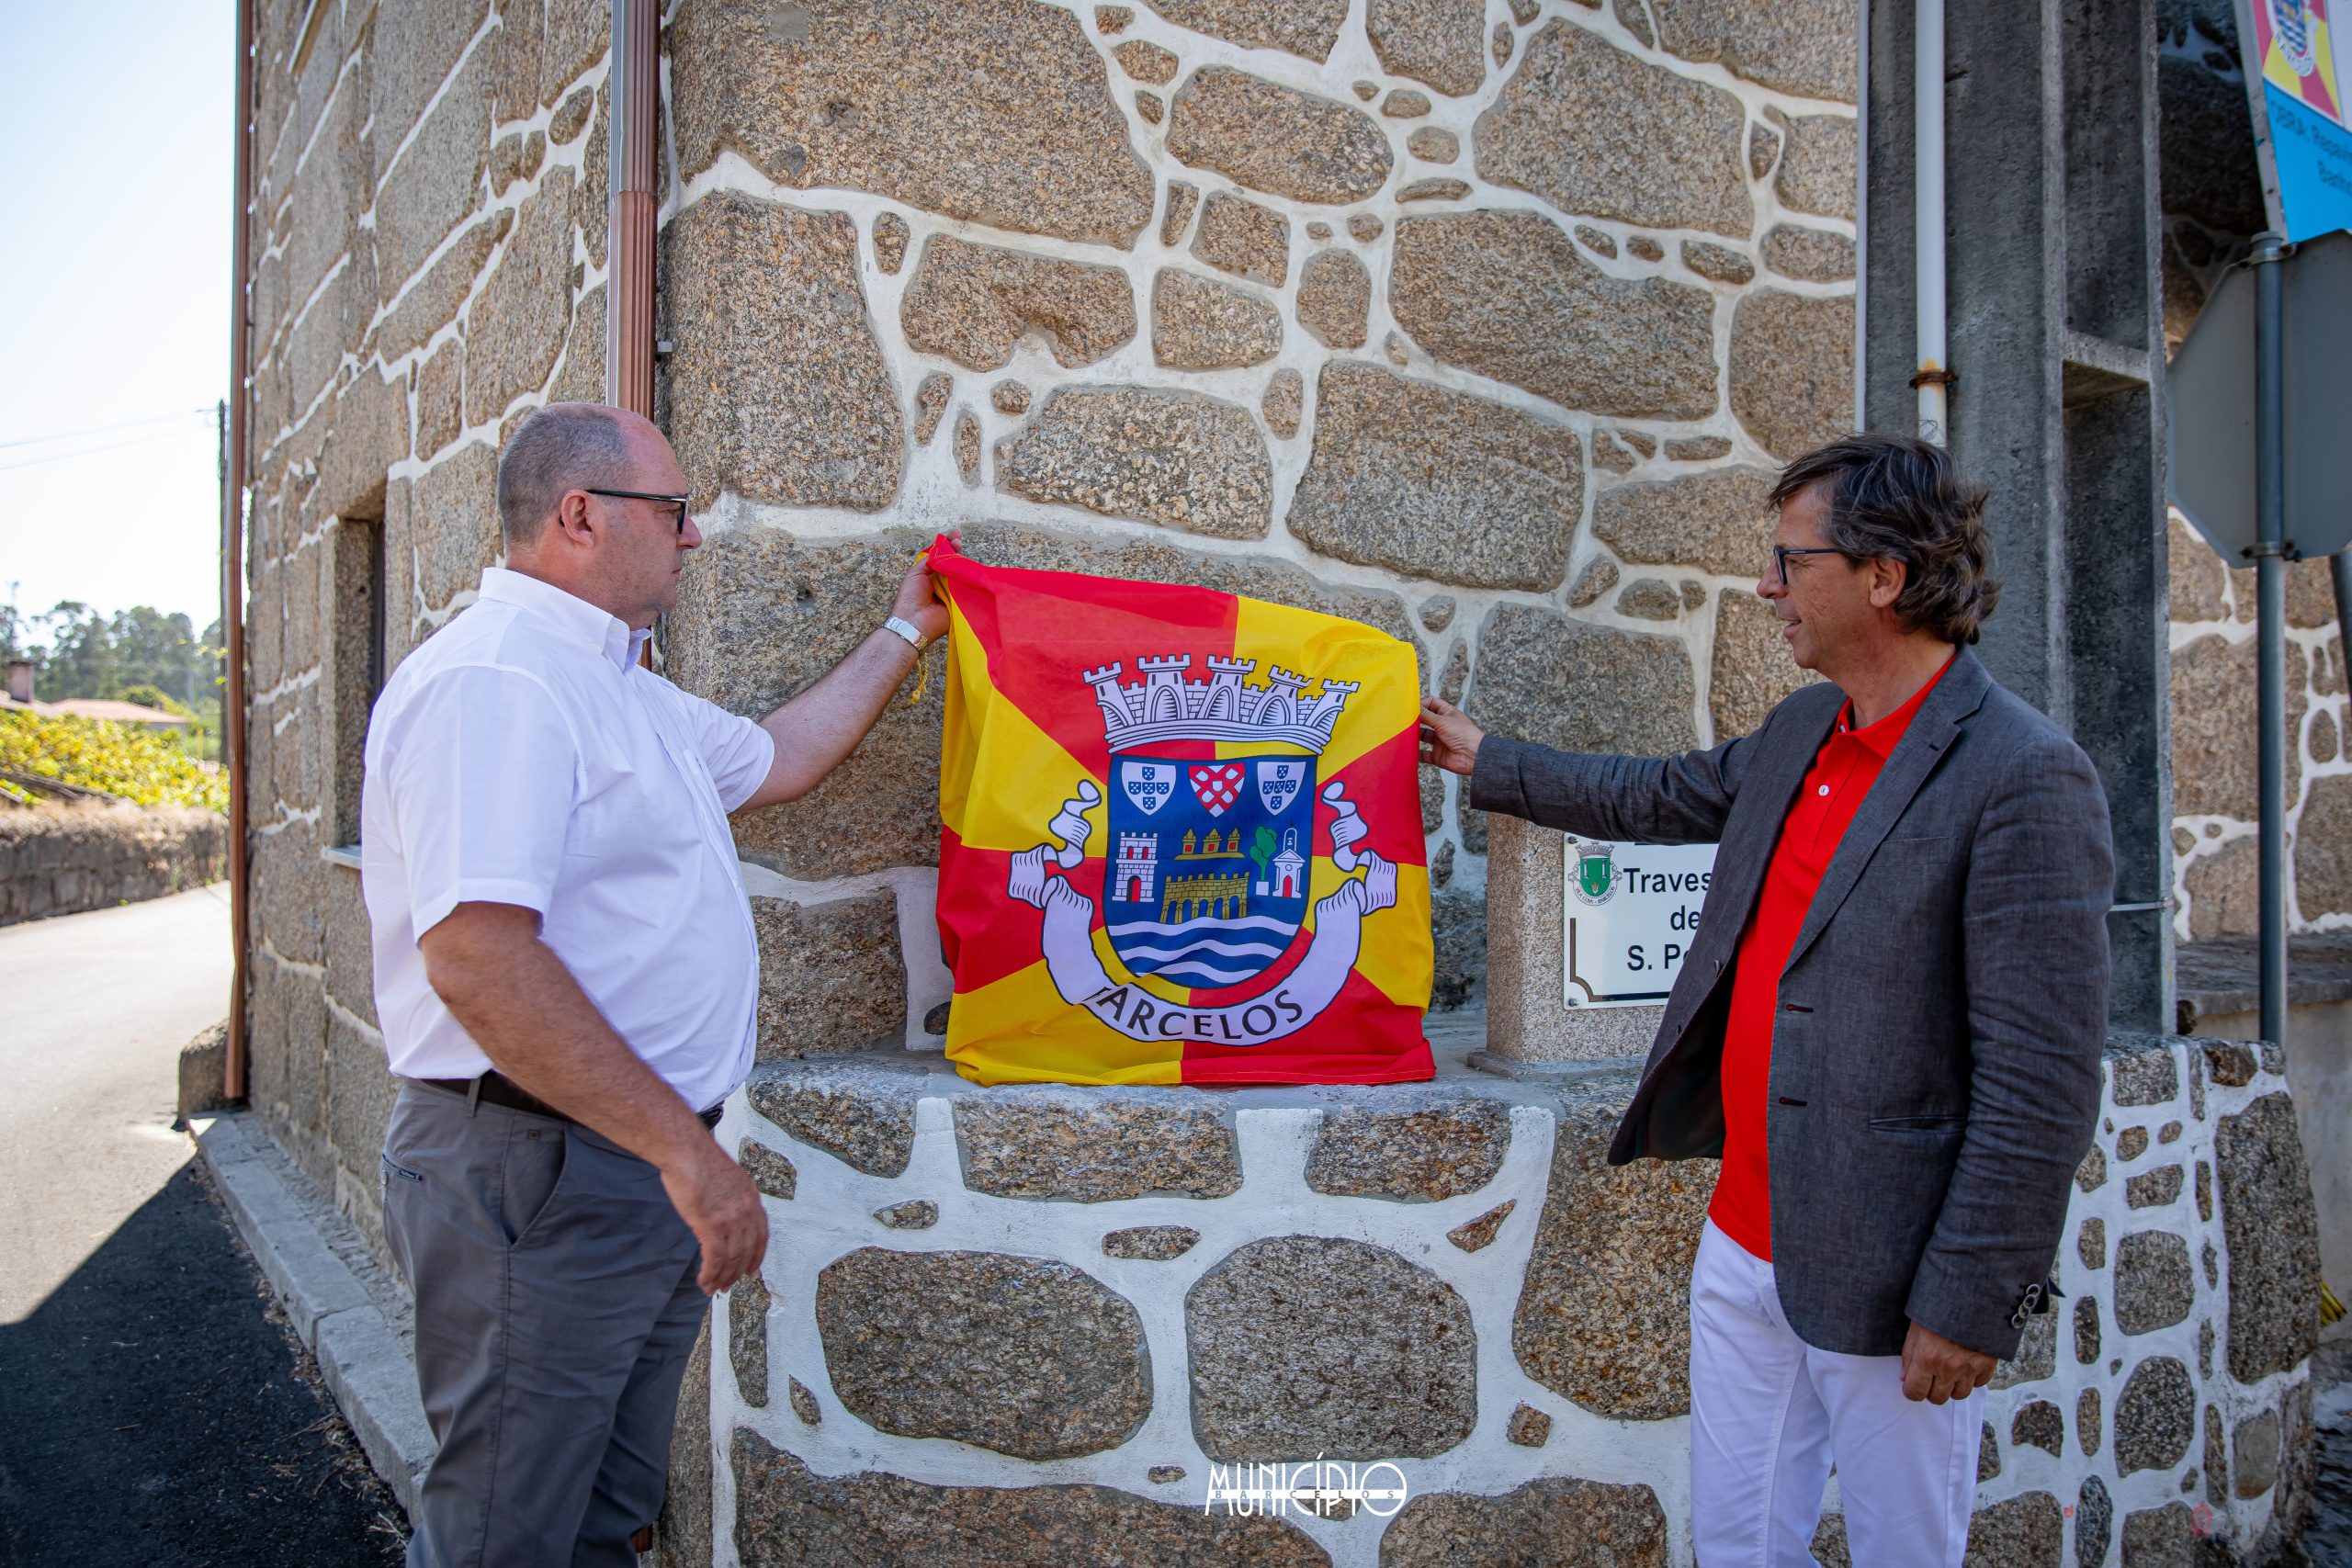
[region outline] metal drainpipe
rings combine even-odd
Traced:
[[[1948,445],[1948,389],[1954,378],[1948,368],[1947,321],[1945,146],[1945,34],[1943,0],[1917,0],[1915,15],[1914,102],[1915,112],[1916,369],[1911,384],[1917,390],[1918,435],[1939,446]]]
[[[243,615],[244,502],[248,429],[249,323],[246,294],[250,256],[250,217],[253,121],[253,7],[250,0],[238,0],[236,56],[232,367],[223,471],[222,615],[225,637],[224,739],[228,749],[230,808],[228,852],[232,944],[232,981],[224,1066],[224,1097],[232,1102],[247,1099],[247,998],[251,929],[247,844],[247,778],[245,640]]]
[[[608,226],[611,264],[607,283],[606,402],[650,418],[653,412],[654,362],[654,247],[658,212],[655,188],[660,20],[658,0],[612,0],[612,39]]]

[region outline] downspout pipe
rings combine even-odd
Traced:
[[[250,329],[247,299],[250,256],[254,73],[253,0],[237,0],[231,375],[223,441],[221,572],[225,680],[222,708],[229,770],[228,862],[232,950],[232,975],[224,1067],[223,1098],[233,1103],[248,1098],[247,1004],[251,933],[248,841],[248,762],[243,606],[245,496],[249,427]]]
[[[611,0],[612,51],[608,209],[611,268],[607,280],[606,403],[651,418],[653,412],[654,367],[654,253],[659,203],[656,189],[659,81],[660,6],[657,0]]]
[[[1947,318],[1945,139],[1945,11],[1943,0],[1917,0],[1914,15],[1915,298],[1916,370],[1910,383],[1917,392],[1917,434],[1923,439],[1942,446],[1948,440],[1948,390],[1954,378],[1948,367]]]

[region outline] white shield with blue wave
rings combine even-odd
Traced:
[[[1106,931],[1122,964],[1136,976],[1151,976],[1194,989],[1244,984],[1272,967],[1294,944],[1307,908],[1315,793],[1315,758],[1286,756],[1216,760],[1114,759],[1106,863]]]

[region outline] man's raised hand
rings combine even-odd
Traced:
[[[1419,761],[1462,775],[1471,774],[1485,733],[1456,707],[1440,698],[1425,697],[1422,702],[1419,738]]]

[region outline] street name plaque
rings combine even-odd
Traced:
[[[1566,839],[1563,886],[1565,924],[1564,1002],[1570,1009],[1656,1005],[1666,998],[1694,941],[1716,853],[1715,844],[1668,846],[1570,838]]]

